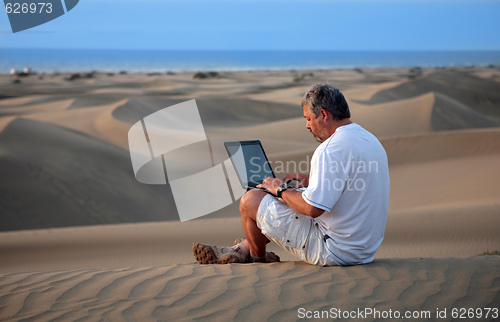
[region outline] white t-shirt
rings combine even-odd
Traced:
[[[338,128],[335,133],[321,144],[316,150],[312,158],[309,185],[302,195],[303,199],[309,204],[326,211],[321,215],[313,220],[318,223],[320,230],[331,238],[328,242],[332,249],[336,260],[341,264],[361,264],[373,261],[375,253],[382,242],[388,213],[390,188],[390,182],[387,157],[385,150],[377,138],[357,124],[353,123]]]

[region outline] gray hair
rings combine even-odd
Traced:
[[[336,120],[342,120],[346,118],[350,118],[350,111],[347,103],[343,95],[339,89],[329,84],[318,83],[311,86],[306,92],[301,104],[303,106],[307,105],[310,111],[316,115],[319,115],[321,108],[331,113]]]

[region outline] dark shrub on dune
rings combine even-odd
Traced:
[[[421,75],[422,73],[422,68],[420,67],[414,67],[410,69],[409,72],[417,75]]]
[[[213,72],[200,72],[196,73],[193,77],[195,79],[201,79],[216,78],[220,78],[221,75],[217,72],[211,71]]]
[[[73,74],[68,78],[66,78],[66,80],[71,81],[85,78],[89,79],[94,78],[95,71],[90,73],[85,74],[82,76],[81,74],[77,73]]]
[[[68,78],[66,79],[69,81],[78,80],[76,79],[80,79],[83,77],[80,74],[76,73],[74,74],[73,74]]]
[[[196,73],[193,77],[195,79],[204,79],[208,78],[208,75],[205,73],[200,72]]]
[[[292,81],[295,83],[301,82],[300,81],[305,79],[307,77],[314,77],[314,74],[312,73],[305,73],[303,74],[299,77],[295,77]]]

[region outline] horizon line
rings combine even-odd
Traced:
[[[307,50],[301,49],[187,49],[147,48],[82,48],[60,47],[4,47],[0,46],[0,50],[6,49],[27,50],[121,50],[144,51],[236,51],[234,52],[243,51],[278,52],[282,51],[293,52],[467,52],[488,51],[493,52],[497,51],[500,52],[500,48],[494,49],[305,49]]]

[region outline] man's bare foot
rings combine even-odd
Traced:
[[[240,263],[244,263],[246,259],[242,254],[237,252],[229,247],[224,247],[216,246],[194,242],[193,245],[193,254],[200,265],[201,264],[217,264]]]

